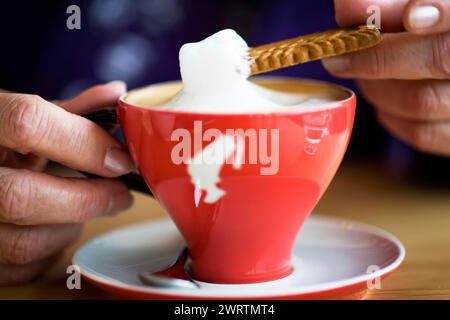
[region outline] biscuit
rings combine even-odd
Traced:
[[[354,28],[345,28],[315,33],[260,46],[249,49],[251,75],[262,73],[295,65],[365,49],[372,47],[381,42],[382,38],[380,31],[374,27],[369,27],[365,25]]]

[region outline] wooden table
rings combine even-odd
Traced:
[[[322,214],[357,220],[378,226],[396,235],[406,246],[406,258],[402,266],[394,273],[382,281],[381,289],[369,292],[365,298],[370,299],[450,299],[450,191],[428,186],[412,185],[397,179],[375,164],[344,162],[332,184],[315,210],[315,214]],[[98,299],[109,298],[106,294],[83,281],[81,290],[67,290],[65,284],[67,267],[75,250],[87,240],[109,230],[141,221],[166,218],[165,212],[153,198],[135,193],[135,205],[129,210],[114,218],[103,218],[88,223],[80,240],[68,249],[58,263],[43,277],[33,283],[21,286],[7,287],[0,288],[0,299]]]

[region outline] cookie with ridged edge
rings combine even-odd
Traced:
[[[382,38],[380,31],[374,27],[369,27],[365,25],[354,28],[345,28],[315,33],[260,46],[251,48],[249,50],[251,73],[253,75],[300,64],[312,61],[370,48],[381,42]]]

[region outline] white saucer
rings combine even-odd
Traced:
[[[171,264],[184,244],[171,220],[166,220],[131,226],[102,235],[87,243],[77,251],[72,262],[79,266],[84,279],[116,296],[127,298],[156,299],[290,299],[339,298],[361,298],[370,285],[376,285],[378,280],[395,270],[405,258],[405,249],[399,240],[383,230],[356,222],[321,216],[313,216],[306,221],[295,243],[293,262],[294,270],[291,275],[279,280],[255,284],[235,285],[216,284],[200,282],[201,289],[180,289],[151,287],[142,285],[137,276],[141,271],[158,271]]]

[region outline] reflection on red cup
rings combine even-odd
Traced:
[[[119,100],[119,120],[132,156],[149,187],[173,220],[184,238],[189,249],[192,261],[191,271],[195,279],[217,283],[248,283],[275,280],[291,273],[291,253],[294,240],[300,228],[330,183],[340,164],[348,144],[353,124],[356,101],[354,93],[344,88],[327,83],[283,78],[271,78],[267,80],[261,80],[260,84],[276,90],[295,93],[307,92],[315,96],[328,98],[334,101],[325,104],[266,114],[236,114],[192,113],[184,111],[172,111],[148,107],[171,97],[181,88],[181,84],[177,82],[159,84],[131,91]],[[219,166],[194,166],[194,158],[201,153],[218,155],[223,161]],[[220,141],[232,141],[230,148],[214,148],[213,143]],[[181,151],[180,146],[182,135],[189,138],[189,142],[183,141],[185,148]],[[233,140],[226,140],[230,132],[236,133]],[[208,178],[208,174],[216,174],[215,180]],[[183,161],[174,158],[174,154],[180,156]],[[211,138],[211,133],[222,135]]]

